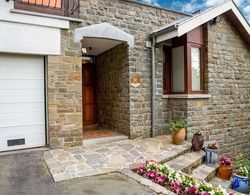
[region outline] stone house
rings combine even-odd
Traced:
[[[131,139],[151,137],[168,133],[166,125],[171,120],[184,119],[188,120],[187,139],[190,139],[195,130],[201,130],[208,140],[219,140],[223,152],[233,154],[241,152],[250,157],[250,30],[249,25],[233,1],[227,1],[203,12],[190,15],[162,8],[127,0],[64,0],[52,1],[24,0],[8,1],[0,1],[0,151],[4,151],[45,146],[52,148],[81,145],[87,132],[94,132],[95,136],[108,131],[107,135],[120,134],[127,136]]]

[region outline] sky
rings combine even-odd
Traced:
[[[215,5],[224,1],[225,0],[137,0],[139,1],[150,4],[160,6],[165,7],[169,9],[183,12],[188,13],[192,13],[199,10],[203,10]],[[243,14],[250,24],[250,0],[234,0],[237,5],[240,9]]]

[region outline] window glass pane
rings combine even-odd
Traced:
[[[201,52],[200,48],[191,48],[191,55],[192,71],[192,91],[197,91],[201,90],[201,82],[200,65],[200,61],[201,63],[200,56],[201,56],[200,53]]]
[[[173,92],[184,92],[185,88],[184,81],[184,46],[179,46],[181,47],[173,48],[172,51],[172,86]]]

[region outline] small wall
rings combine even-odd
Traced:
[[[82,129],[82,70],[81,49],[81,44],[73,42],[74,29],[76,26],[76,24],[71,23],[71,28],[68,30],[61,30],[61,56],[48,56],[48,92],[49,134],[49,144],[51,148],[57,148],[67,146],[78,146],[82,145],[83,134]]]
[[[104,128],[117,130],[129,136],[129,102],[128,69],[128,48],[127,44],[121,44],[100,55],[96,59],[97,81],[97,95],[98,125]]]

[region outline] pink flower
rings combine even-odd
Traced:
[[[208,192],[202,192],[202,195],[212,195]]]
[[[178,194],[181,189],[180,186],[180,181],[173,181],[170,183],[171,189],[172,191]]]

